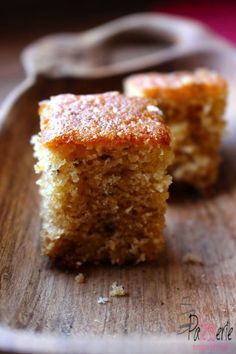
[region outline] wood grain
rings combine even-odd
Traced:
[[[223,158],[222,170],[215,195],[203,199],[191,190],[172,188],[167,218],[166,236],[167,242],[166,253],[157,265],[144,265],[119,267],[111,266],[86,266],[81,270],[88,276],[85,284],[75,283],[75,274],[57,268],[46,258],[41,256],[39,234],[40,227],[38,190],[35,185],[36,178],[33,169],[32,149],[29,143],[30,138],[38,129],[37,102],[51,95],[64,92],[85,93],[119,89],[125,73],[97,78],[86,77],[82,78],[53,78],[38,76],[31,86],[17,97],[14,104],[7,107],[8,113],[3,122],[0,135],[0,310],[0,323],[13,329],[25,330],[46,335],[53,334],[61,337],[35,337],[31,333],[0,330],[0,346],[10,352],[14,349],[20,352],[59,353],[84,353],[86,347],[88,353],[104,353],[107,342],[110,346],[106,353],[131,352],[139,353],[168,352],[168,343],[176,343],[176,353],[185,341],[185,352],[191,352],[193,340],[186,344],[187,334],[177,335],[172,342],[170,338],[164,340],[158,339],[160,335],[176,334],[184,329],[190,313],[195,313],[204,320],[222,327],[229,319],[236,332],[236,216],[236,123],[235,119],[236,79],[235,51],[229,48],[224,52],[219,42],[219,48],[199,51],[166,61],[157,66],[151,65],[152,69],[172,70],[205,66],[218,70],[230,81],[230,90],[229,108],[227,112],[228,130],[224,141],[222,154]],[[98,296],[107,296],[111,285],[115,280],[127,288],[129,296],[121,298],[113,298],[111,302],[101,306],[97,302]],[[182,257],[188,252],[192,252],[202,258],[203,264],[185,264]],[[231,345],[228,352],[235,352],[235,347]],[[112,344],[109,335],[117,337]],[[152,339],[147,340],[147,335],[153,335]],[[140,339],[130,336],[135,333]],[[65,337],[68,344],[62,344]],[[81,338],[77,343],[75,336]],[[32,343],[28,340],[31,334]]]

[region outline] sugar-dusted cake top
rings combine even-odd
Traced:
[[[225,89],[227,85],[225,80],[217,73],[213,71],[205,69],[197,69],[193,71],[179,71],[168,73],[161,73],[153,72],[133,75],[127,78],[125,81],[126,88],[128,86],[135,88],[139,90],[149,92],[147,91],[164,90],[172,90],[186,87],[187,90],[191,86],[197,86],[201,85],[207,88],[213,88],[217,87]]]
[[[162,113],[154,104],[153,100],[135,97],[126,97],[116,92],[109,92],[104,94],[84,95],[78,96],[71,94],[60,95],[52,97],[48,100],[41,102],[39,111],[41,120],[41,130],[42,142],[49,147],[56,147],[63,144],[77,144],[87,146],[98,144],[105,146],[114,146],[125,143],[140,144],[154,144],[167,147],[170,143],[170,136],[169,129],[162,120]]]

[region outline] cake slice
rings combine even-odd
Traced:
[[[172,159],[169,129],[157,111],[152,109],[154,102],[149,99],[124,96],[116,92],[109,92],[104,94],[79,96],[68,94],[52,97],[40,104],[41,132],[32,138],[35,154],[38,161],[35,167],[36,172],[41,174],[38,183],[42,200],[41,207],[43,250],[46,255],[61,260],[67,267],[86,262],[96,263],[106,261],[120,264],[128,261],[139,262],[147,260],[152,261],[156,260],[164,245],[163,232],[166,201],[171,178],[166,171]]]
[[[217,179],[220,156],[219,152],[221,139],[224,129],[225,123],[223,118],[227,93],[227,85],[225,80],[215,72],[204,69],[198,69],[192,72],[183,71],[166,74],[160,73],[150,73],[134,75],[127,78],[124,83],[124,89],[127,96],[141,96],[155,99],[157,105],[164,114],[166,122],[171,129],[173,136],[173,148],[175,157],[170,171],[176,181],[183,182],[190,184],[202,191],[208,191]]]

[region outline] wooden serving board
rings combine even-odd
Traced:
[[[187,329],[190,313],[197,315],[201,324],[201,330],[208,322],[216,329],[230,321],[230,327],[234,328],[231,341],[217,341],[212,344],[220,345],[227,344],[227,353],[235,353],[236,311],[236,103],[236,50],[196,22],[163,15],[142,14],[124,18],[82,34],[66,34],[47,37],[27,48],[22,57],[28,78],[3,102],[1,111],[0,152],[0,351],[10,353],[148,353],[189,353],[196,350],[193,334],[177,334]],[[46,258],[41,256],[39,235],[40,227],[38,190],[35,185],[36,178],[33,169],[32,148],[29,143],[30,138],[39,128],[37,109],[38,101],[58,93],[93,93],[116,89],[120,90],[123,77],[133,72],[153,70],[166,70],[189,69],[202,66],[218,70],[230,83],[229,103],[226,116],[228,124],[222,151],[223,162],[216,194],[206,199],[189,190],[172,188],[167,217],[166,237],[167,241],[166,252],[157,265],[117,266],[88,266],[81,269],[87,276],[86,284],[78,284],[75,280],[75,274],[58,269]],[[108,296],[110,286],[114,281],[123,284],[130,294],[122,298],[114,298],[104,306],[97,303],[98,296]],[[202,258],[202,264],[185,264],[183,258],[188,251]],[[203,345],[213,342],[203,341]]]

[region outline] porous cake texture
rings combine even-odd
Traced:
[[[221,76],[214,72],[206,69],[198,69],[192,72],[185,71],[168,73],[167,74],[154,72],[134,75],[127,78],[124,83],[125,94],[129,96],[139,96],[152,98],[156,100],[156,104],[163,113],[167,124],[171,129],[173,136],[173,148],[175,156],[174,161],[170,170],[175,180],[181,182],[186,182],[203,191],[208,191],[217,179],[220,156],[219,152],[221,139],[224,129],[225,123],[223,117],[226,102],[227,90],[227,85],[225,80]]]
[[[102,94],[77,96],[70,94],[56,96],[40,103],[41,132],[32,138],[35,156],[38,160],[34,170],[41,175],[38,181],[42,198],[41,208],[43,248],[45,255],[58,259],[68,266],[89,262],[96,263],[106,261],[119,264],[129,261],[139,262],[147,260],[152,261],[156,260],[164,245],[163,232],[166,203],[171,177],[165,172],[172,159],[170,144],[170,131],[157,111],[152,111],[153,100],[135,97],[129,98],[114,91]]]

